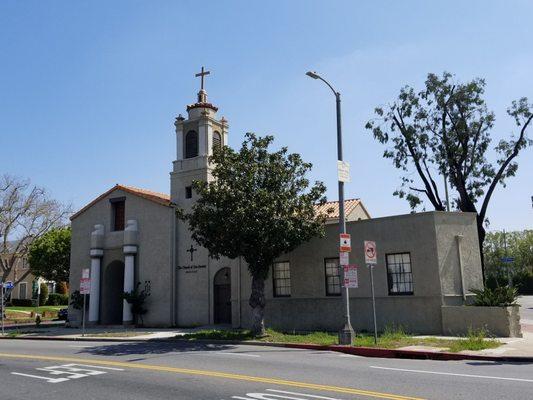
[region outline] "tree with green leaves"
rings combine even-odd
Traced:
[[[486,233],[485,228],[489,204],[495,189],[500,184],[504,186],[507,179],[515,175],[518,167],[516,158],[522,150],[533,143],[526,134],[533,118],[533,106],[525,97],[513,102],[507,112],[517,125],[517,132],[507,140],[502,139],[493,147],[494,153],[489,153],[495,119],[494,113],[488,110],[484,99],[485,81],[477,78],[465,83],[456,82],[454,76],[445,72],[441,77],[430,73],[425,83],[425,88],[419,92],[408,86],[402,88],[396,101],[386,107],[375,108],[377,118],[368,122],[366,126],[378,141],[388,146],[383,156],[392,160],[395,167],[402,171],[401,185],[393,194],[407,200],[413,210],[422,204],[423,198],[427,199],[436,210],[445,211],[447,203],[439,183],[443,177],[447,177],[453,190],[450,205],[461,211],[476,213],[480,250],[483,262],[483,245]]]
[[[67,282],[69,278],[71,238],[71,231],[70,227],[53,229],[33,241],[30,246],[28,260],[32,275],[43,277],[44,279],[59,282]]]
[[[516,277],[533,272],[533,230],[525,230],[523,231],[505,232],[497,231],[487,233],[484,245],[485,263],[487,275],[505,283],[510,278],[514,281]],[[509,257],[515,260],[511,263],[505,263],[501,261],[504,257]]]
[[[313,166],[303,161],[299,154],[289,154],[287,148],[271,152],[269,148],[273,141],[273,136],[260,137],[248,132],[240,150],[236,151],[226,146],[215,150],[210,162],[213,166],[212,174],[213,180],[209,182],[201,181],[194,182],[194,189],[200,196],[189,214],[180,214],[188,223],[194,240],[209,251],[211,257],[218,258],[224,256],[233,259],[241,256],[247,263],[252,279],[252,288],[249,303],[252,309],[252,332],[256,335],[265,335],[264,316],[265,303],[264,286],[273,262],[280,256],[314,237],[323,236],[325,216],[315,213],[315,204],[324,204],[326,187],[320,181],[311,185],[306,175]]]

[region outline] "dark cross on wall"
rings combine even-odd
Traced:
[[[194,75],[197,77],[201,77],[201,90],[205,89],[204,88],[204,76],[206,76],[210,74],[210,71],[205,71],[203,66],[202,65],[201,72]]]
[[[193,247],[192,243],[190,249],[189,249],[185,251],[190,252],[191,256],[191,261],[193,261],[193,254],[196,250],[197,252],[197,249]]]

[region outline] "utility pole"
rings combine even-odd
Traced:
[[[341,97],[340,92],[336,91],[327,81],[315,72],[310,71],[305,74],[314,79],[318,79],[324,82],[332,91],[335,96],[336,102],[337,143],[337,158],[339,162],[343,161],[342,137],[341,118]],[[343,294],[344,300],[344,325],[339,332],[339,344],[350,345],[353,343],[354,333],[351,323],[350,312],[350,307],[349,288],[345,286]],[[339,230],[341,235],[346,233],[346,226],[344,204],[344,183],[340,178],[338,182],[339,202]],[[344,275],[342,280],[344,282]],[[341,270],[343,269],[339,266]]]

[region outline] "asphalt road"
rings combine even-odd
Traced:
[[[211,399],[215,400],[248,399],[330,400],[383,398],[398,400],[410,398],[425,399],[533,399],[533,364],[507,364],[473,361],[431,361],[366,358],[331,352],[238,345],[165,343],[36,341],[0,339],[0,400],[119,399],[135,400],[173,399]]]

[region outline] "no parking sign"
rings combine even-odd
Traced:
[[[365,263],[368,265],[373,264],[377,264],[377,256],[376,243],[373,241],[364,241],[364,243]]]

